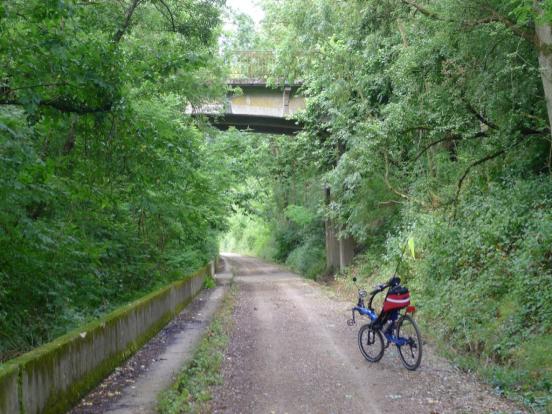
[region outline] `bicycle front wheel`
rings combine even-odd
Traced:
[[[400,340],[406,340],[405,344],[398,346],[398,351],[403,364],[408,370],[416,370],[420,365],[422,357],[422,342],[418,327],[413,319],[409,315],[405,315],[399,320],[397,328],[397,338]]]
[[[382,335],[380,330],[376,330],[372,329],[370,325],[366,324],[367,325],[362,326],[358,334],[358,344],[361,352],[365,359],[371,362],[377,362],[383,357],[384,351],[384,344]]]

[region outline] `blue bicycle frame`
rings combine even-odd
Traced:
[[[394,331],[395,323],[399,316],[399,310],[392,310],[389,315],[388,321],[390,321],[389,325],[382,332],[385,337],[389,343],[393,343],[398,347],[408,344],[408,339],[400,337],[396,337],[393,333]],[[351,325],[356,323],[355,318],[355,311],[364,316],[368,316],[374,323],[378,318],[377,313],[373,310],[368,308],[359,306],[355,306],[352,310],[352,323]]]

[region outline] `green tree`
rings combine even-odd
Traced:
[[[180,277],[205,264],[216,253],[218,233],[226,227],[227,200],[207,158],[204,134],[185,113],[187,108],[223,95],[226,86],[217,52],[221,2],[204,0],[129,0],[118,2],[15,0],[0,5],[0,219],[0,360],[20,353],[161,284]]]
[[[254,50],[259,47],[259,35],[253,19],[247,14],[242,12],[230,11],[230,28],[225,36],[223,36],[222,43],[223,50],[228,52],[235,51],[245,51]]]
[[[416,242],[416,258],[409,258],[401,271],[419,303],[422,317],[440,337],[448,337],[456,352],[474,360],[494,384],[509,392],[520,392],[538,408],[545,406],[549,389],[551,361],[542,355],[543,345],[552,343],[552,308],[546,305],[552,293],[552,268],[550,262],[550,198],[552,145],[547,104],[548,58],[546,31],[550,25],[550,2],[517,1],[397,0],[331,1],[327,0],[265,1],[266,15],[262,41],[275,46],[273,79],[302,80],[308,108],[300,117],[306,129],[301,133],[303,170],[310,170],[319,188],[328,186],[332,194],[323,214],[341,226],[343,235],[353,235],[363,251],[357,264],[365,275],[392,272],[402,244],[411,236]],[[290,177],[290,182],[301,182],[300,171]]]

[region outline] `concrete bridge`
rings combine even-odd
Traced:
[[[305,107],[305,99],[296,92],[300,85],[295,84],[274,88],[268,87],[265,81],[257,79],[232,79],[228,83],[236,89],[226,97],[226,101],[198,108],[195,113],[209,118],[212,125],[224,131],[232,126],[240,130],[249,130],[254,132],[293,135],[301,130],[301,126],[290,117]]]
[[[230,90],[224,102],[218,102],[196,108],[191,113],[195,115],[207,116],[210,120],[211,124],[220,129],[225,130],[230,127],[234,127],[240,130],[250,130],[254,132],[292,135],[301,130],[301,126],[291,117],[305,107],[305,99],[297,92],[302,83],[279,82],[280,86],[269,86],[267,82],[270,67],[273,62],[272,52],[262,51],[240,51],[229,56],[227,64],[232,68],[228,83]]]
[[[191,114],[208,117],[212,125],[222,130],[234,127],[239,130],[248,130],[254,132],[293,135],[299,132],[302,127],[297,121],[293,119],[293,115],[305,108],[305,99],[298,91],[302,82],[291,83],[279,82],[279,87],[272,87],[268,85],[267,78],[274,60],[272,52],[262,51],[242,51],[231,55],[227,64],[232,68],[228,83],[236,92],[229,93],[224,102],[219,102],[197,108]],[[327,271],[333,271],[342,270],[351,263],[354,256],[355,243],[353,239],[339,237],[339,231],[331,221],[327,220],[325,224],[326,234],[326,253]],[[330,204],[331,198],[330,189],[326,188],[326,203]]]

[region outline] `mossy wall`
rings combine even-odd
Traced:
[[[0,368],[0,413],[20,413],[18,390],[18,368],[14,365],[7,365]]]
[[[176,314],[181,311],[202,288],[204,278],[211,270],[211,266],[207,266],[198,272],[120,308],[105,316],[15,359],[0,367],[0,414],[19,414],[64,413],[83,396],[124,360],[130,356],[155,334]]]

